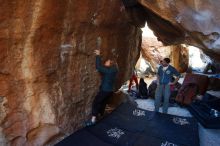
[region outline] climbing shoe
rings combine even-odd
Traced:
[[[85,122],[84,125],[86,127],[90,126],[95,125],[95,122],[93,122],[90,120],[89,120]]]

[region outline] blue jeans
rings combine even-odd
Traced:
[[[159,110],[159,108],[161,104],[161,100],[162,96],[164,97],[163,108],[163,113],[167,113],[169,104],[170,90],[170,85],[168,84],[164,84],[166,85],[157,85],[157,88],[155,94],[155,111],[158,112]]]

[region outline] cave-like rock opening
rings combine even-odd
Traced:
[[[166,46],[161,42],[157,40],[159,39],[155,36],[153,31],[148,27],[147,22],[145,26],[145,27],[142,28],[143,33],[142,34],[142,45],[140,55],[140,57],[136,65],[136,69],[137,67],[142,73],[147,75],[152,74],[152,72],[156,73],[156,68],[162,59],[167,57],[171,59],[171,64],[176,68],[182,73],[186,72],[189,69],[200,72],[201,73],[205,73],[208,66],[209,65],[214,65],[216,69],[215,73],[219,72],[218,68],[218,64],[215,64],[214,60],[204,54],[202,50],[196,47],[184,44],[174,45],[166,45]]]

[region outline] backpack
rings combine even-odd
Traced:
[[[182,105],[187,105],[191,104],[191,103],[195,98],[199,91],[199,88],[197,84],[193,83],[190,83],[183,85],[178,92],[178,93],[175,100]]]

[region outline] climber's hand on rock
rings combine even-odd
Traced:
[[[100,50],[94,50],[94,54],[99,55],[100,55]]]
[[[115,92],[113,93],[118,94],[122,91],[118,90]]]

